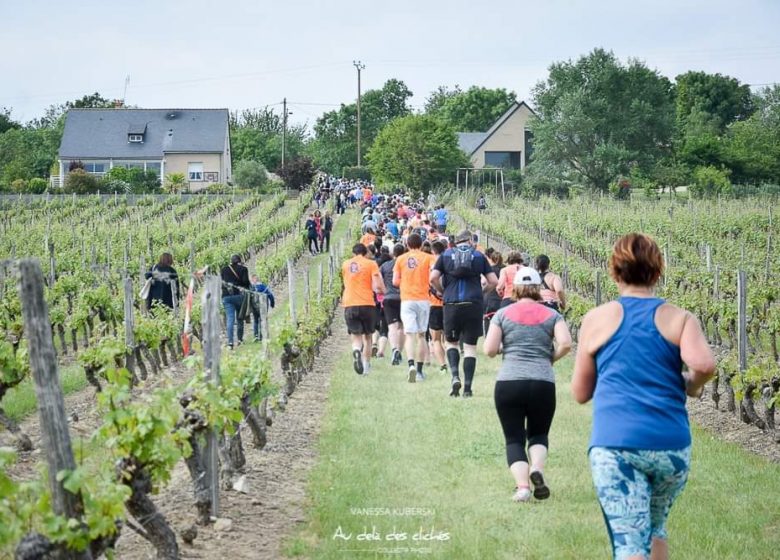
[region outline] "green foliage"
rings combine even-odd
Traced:
[[[164,185],[164,190],[171,194],[175,194],[181,192],[187,184],[186,177],[183,173],[172,173],[166,175]]]
[[[55,161],[57,151],[59,147],[62,131],[61,127],[53,128],[13,128],[0,135],[0,186],[9,187],[12,181],[18,179],[28,180],[37,177],[48,177],[50,169]]]
[[[160,190],[160,180],[159,175],[153,170],[145,171],[139,168],[127,168],[118,166],[110,169],[100,181],[100,190],[103,192],[137,193],[135,194],[148,193],[158,193]]]
[[[697,198],[709,198],[721,195],[729,196],[733,193],[728,171],[710,166],[702,166],[693,170],[693,183],[689,188],[692,195]]]
[[[267,183],[268,179],[266,168],[259,161],[243,160],[236,164],[233,174],[233,179],[238,186],[246,188],[261,188]]]
[[[4,107],[0,108],[0,134],[12,129],[17,129],[22,128],[20,124],[11,118],[11,109]]]
[[[70,171],[66,177],[64,185],[64,192],[78,194],[87,194],[99,192],[99,181],[94,175],[87,172],[82,169],[75,169]]]
[[[343,168],[341,176],[347,179],[354,180],[371,180],[371,172],[369,168],[364,166],[359,167],[357,166],[348,166]]]
[[[248,161],[254,161],[262,163],[266,169],[276,169],[281,162],[283,127],[283,116],[269,107],[259,109],[249,109],[231,114],[231,145],[233,162]],[[303,154],[306,137],[306,126],[299,124],[291,125],[288,121],[285,149],[286,159],[295,159]]]
[[[337,110],[324,113],[317,121],[314,127],[315,139],[309,146],[308,150],[317,167],[332,173],[338,173],[346,166],[356,164],[357,152],[356,142],[357,134],[357,104],[353,104],[343,105]],[[361,102],[361,145],[362,153],[367,153],[380,130],[393,119],[412,113],[407,101],[413,96],[405,83],[395,78],[386,82],[381,89],[364,91]]]
[[[635,59],[623,64],[610,52],[597,49],[573,62],[569,61],[552,64],[548,79],[534,87],[533,97],[538,116],[532,123],[534,135],[535,162],[562,166],[580,177],[591,188],[603,191],[620,176],[628,174],[633,165],[650,168],[663,154],[671,139],[673,119],[673,102],[672,85],[667,79]]]
[[[685,133],[690,115],[699,112],[708,116],[716,132],[721,133],[725,131],[726,127],[734,121],[747,119],[755,109],[749,85],[739,83],[737,79],[719,74],[709,74],[699,71],[690,71],[676,77],[676,114],[678,130]]]
[[[33,177],[27,184],[27,192],[31,194],[41,194],[45,192],[48,188],[49,184],[47,180],[39,177]]]
[[[381,131],[367,156],[374,179],[381,184],[394,184],[398,183],[426,191],[435,186],[451,181],[458,167],[465,167],[468,163],[466,156],[458,147],[456,134],[452,126],[437,118],[427,115],[411,115],[397,119],[389,124]]]
[[[441,118],[453,126],[456,131],[467,132],[483,132],[488,130],[500,116],[504,114],[516,100],[516,94],[502,88],[492,89],[477,86],[473,86],[464,92],[457,86],[451,91],[442,86],[431,97],[426,104],[426,114],[430,114]]]

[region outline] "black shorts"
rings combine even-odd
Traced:
[[[431,306],[430,310],[428,328],[432,330],[440,331],[444,329],[444,323],[443,306]]]
[[[387,325],[391,325],[395,323],[401,322],[400,310],[401,306],[401,300],[387,300],[387,299],[383,301],[383,311],[385,319]]]
[[[470,303],[445,304],[444,309],[443,318],[444,334],[446,341],[451,343],[462,342],[465,344],[474,345],[483,334],[483,302],[475,303]]]
[[[349,334],[360,335],[370,335],[376,330],[377,324],[377,317],[376,306],[351,306],[345,308],[345,319]]]

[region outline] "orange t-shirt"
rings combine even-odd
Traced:
[[[362,244],[368,248],[368,247],[374,243],[376,239],[375,235],[370,233],[366,233],[361,237],[360,242]]]
[[[342,303],[343,307],[362,306],[374,306],[375,304],[372,277],[380,275],[378,266],[375,261],[369,259],[361,255],[358,255],[344,262],[342,266],[342,275],[344,282],[344,289]]]
[[[394,267],[394,275],[397,274],[400,278],[400,293],[402,301],[429,301],[429,291],[430,271],[435,261],[433,255],[425,253],[418,249],[406,253],[397,258]]]

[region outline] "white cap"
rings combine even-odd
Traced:
[[[530,285],[541,285],[542,281],[540,275],[535,269],[525,266],[519,269],[515,275],[513,283],[515,286]]]

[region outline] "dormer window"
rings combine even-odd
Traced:
[[[142,143],[143,141],[143,135],[141,134],[129,134],[128,137],[128,142],[131,143]]]
[[[128,125],[127,133],[127,137],[128,143],[143,143],[147,127],[147,123],[132,123]]]

